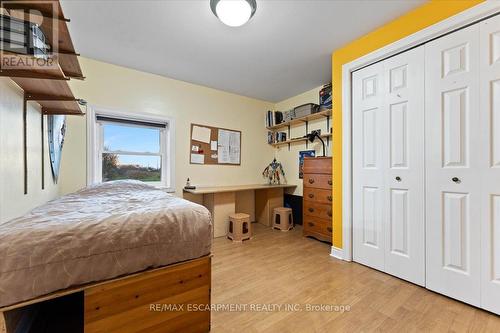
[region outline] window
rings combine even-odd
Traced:
[[[132,179],[143,181],[156,186],[165,187],[173,191],[173,161],[171,133],[173,124],[171,120],[140,116],[128,118],[114,114],[96,112],[90,125],[90,133],[93,138],[91,153],[92,155],[89,176],[89,183],[97,183],[115,180]]]

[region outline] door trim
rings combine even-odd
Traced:
[[[374,63],[390,57],[441,36],[488,17],[496,13],[500,12],[500,2],[494,1],[487,1],[422,30],[359,58],[342,66],[342,183],[342,213],[343,247],[341,251],[332,248],[332,255],[334,252],[336,258],[342,257],[343,260],[352,261],[352,204],[353,200],[352,193],[352,155],[351,151],[352,147],[352,72]]]

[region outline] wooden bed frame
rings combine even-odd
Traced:
[[[71,332],[99,333],[118,332],[122,333],[143,332],[206,332],[210,331],[211,273],[211,255],[200,258],[105,281],[67,289],[0,309],[0,333],[10,333],[20,329],[24,332],[36,332],[37,313],[46,320],[48,315],[53,317],[61,332],[69,332],[62,322],[66,316],[49,306],[66,298],[66,302],[63,308],[65,312],[74,306],[73,315],[81,319],[77,329],[71,327]],[[80,303],[72,305],[67,302]],[[56,332],[52,328],[49,332]]]

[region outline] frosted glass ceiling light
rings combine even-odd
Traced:
[[[256,10],[257,5],[255,0],[210,0],[210,6],[213,13],[225,24],[232,27],[236,27],[241,26],[250,20],[250,19],[254,14]]]

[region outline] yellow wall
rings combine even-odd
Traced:
[[[176,193],[180,196],[187,177],[190,177],[194,185],[223,185],[257,183],[263,183],[261,172],[272,159],[273,155],[272,149],[267,143],[267,131],[264,126],[265,112],[273,107],[271,103],[159,76],[85,58],[81,58],[82,69],[87,78],[85,81],[72,80],[70,84],[75,96],[86,99],[92,105],[124,112],[143,113],[168,116],[175,119],[175,181]],[[242,130],[241,166],[193,165],[189,164],[190,148],[190,123],[197,123],[238,130]],[[61,194],[72,192],[86,186],[86,117],[68,117],[68,128],[62,160],[61,173]]]
[[[289,151],[287,146],[282,146],[275,151],[275,156],[283,165],[288,183],[298,185],[291,194],[302,196],[303,192],[302,179],[298,178],[299,166],[298,161],[299,155],[299,151],[306,150],[316,150],[316,156],[321,156],[322,152],[322,145],[318,140],[313,143],[309,143],[307,149],[305,142],[301,142],[292,144]],[[274,109],[282,111],[289,110],[297,106],[308,103],[314,103],[318,104],[319,100],[319,90],[323,87],[320,86],[275,104]],[[326,119],[319,119],[308,122],[309,132],[317,129],[321,129],[322,133],[328,133],[327,123]],[[294,138],[305,135],[305,125],[301,124],[296,126],[291,126],[290,131],[290,137]],[[327,155],[331,154],[331,139],[330,144],[326,149]],[[325,139],[325,144],[327,143]]]
[[[483,2],[483,0],[463,0],[459,1],[447,0],[432,0],[414,10],[360,38],[333,52],[332,57],[333,106],[333,142],[333,177],[334,181],[333,204],[333,230],[333,245],[338,248],[342,248],[342,66],[358,58],[439,22],[456,14]]]
[[[27,111],[28,194],[24,196],[23,142],[23,92],[10,78],[0,78],[0,204],[0,222],[7,221],[22,215],[34,208],[58,196],[58,185],[54,183],[51,172],[48,149],[47,128],[47,121],[45,121],[44,135],[45,155],[45,190],[41,188],[42,181],[41,176],[41,126],[40,107],[34,102],[29,102]]]

